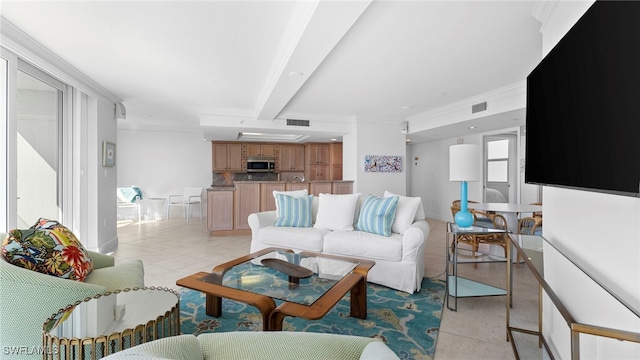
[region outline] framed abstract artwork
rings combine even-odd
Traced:
[[[366,155],[364,162],[364,172],[380,172],[389,173],[402,172],[402,156],[376,155]]]

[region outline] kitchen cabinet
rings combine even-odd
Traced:
[[[212,143],[212,155],[213,163],[212,168],[214,172],[241,171],[242,169],[242,145],[239,143]]]
[[[211,188],[207,190],[207,229],[215,236],[251,234],[250,228],[248,224],[248,216],[253,213],[275,210],[275,200],[273,196],[273,190],[284,191],[307,190],[309,194],[313,194],[317,196],[321,193],[344,194],[352,193],[353,181],[292,182],[276,181],[235,181],[234,187],[224,188]]]
[[[306,176],[308,181],[329,180],[330,180],[329,176],[330,170],[329,172],[330,166],[328,165],[309,165],[309,169]]]
[[[311,183],[310,186],[310,194],[317,196],[321,193],[326,193],[331,194],[332,192],[332,183],[330,182],[320,182],[318,183]]]
[[[327,180],[342,180],[343,176],[343,169],[342,164],[331,164],[329,168],[329,179]]]
[[[285,191],[289,191],[302,190],[307,189],[305,190],[309,191],[309,183],[286,183]]]
[[[329,144],[309,143],[311,144],[306,144],[305,153],[307,159],[306,163],[309,165],[327,165],[330,163],[329,150]]]
[[[331,164],[342,165],[343,163],[343,144],[341,143],[335,142],[337,143],[330,143],[329,146],[330,158],[330,162]]]
[[[272,144],[256,144],[250,143],[246,145],[246,153],[248,157],[275,157],[276,153],[276,145]]]
[[[207,212],[207,229],[210,231],[233,230],[234,226],[233,216],[234,191],[230,190],[220,191],[211,191],[207,191],[207,203],[208,207]]]
[[[309,143],[305,145],[305,162],[306,160],[305,176],[309,181],[326,180],[342,180],[342,162],[342,143],[333,143],[329,144],[325,143]]]
[[[352,194],[353,192],[353,182],[331,182],[332,186],[331,193],[334,194]]]
[[[249,215],[260,211],[260,183],[236,183],[235,188],[235,229],[250,229],[248,222],[248,217]]]
[[[329,146],[330,157],[329,180],[342,180],[343,176],[343,147],[342,143],[331,143]]]
[[[303,172],[305,169],[305,149],[304,145],[280,145],[279,166],[279,171],[294,171]]]
[[[276,209],[275,203],[275,199],[273,195],[273,191],[285,191],[285,183],[281,183],[277,182],[271,183],[265,182],[260,184],[260,211],[270,211]]]

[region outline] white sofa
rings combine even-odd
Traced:
[[[276,211],[269,211],[250,214],[248,220],[252,232],[251,253],[269,247],[277,247],[291,249],[296,252],[309,251],[373,260],[377,264],[368,272],[368,281],[412,294],[415,290],[419,292],[424,274],[424,247],[430,231],[420,199],[400,196],[393,231],[389,237],[356,230],[330,230],[315,227],[321,201],[318,196],[313,198],[312,213],[313,227],[275,227]],[[352,223],[357,223],[361,206],[365,196],[359,196]],[[419,202],[416,209],[408,210],[406,206],[408,202],[414,203]],[[397,226],[403,217],[406,225],[398,230]],[[384,196],[393,196],[393,194],[386,192]]]

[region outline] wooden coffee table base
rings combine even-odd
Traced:
[[[325,316],[349,290],[351,291],[350,302],[351,307],[350,316],[359,318],[366,319],[367,315],[366,284],[366,279],[358,274],[348,274],[342,281],[335,285],[332,289],[310,306],[289,302],[285,302],[273,310],[270,316],[269,330],[282,330],[283,321],[286,316],[299,317],[311,320],[316,320]]]
[[[309,306],[286,302],[277,307],[273,299],[267,296],[230,288],[221,285],[205,282],[198,279],[210,274],[205,272],[200,272],[178,280],[176,284],[183,287],[204,292],[206,296],[206,314],[215,317],[220,317],[222,313],[222,298],[225,298],[248,304],[257,308],[261,312],[263,323],[263,331],[281,331],[285,316],[299,317],[311,320],[318,320],[328,313],[347,292],[351,291],[351,316],[363,319],[367,317],[366,279],[359,274],[349,274],[313,304]]]
[[[220,317],[222,313],[222,297],[251,305],[257,308],[262,315],[264,331],[276,331],[281,330],[285,316],[298,317],[316,321],[325,315],[350,291],[350,316],[365,319],[367,315],[367,286],[366,277],[369,270],[375,263],[372,261],[355,259],[360,263],[352,273],[347,274],[313,304],[309,306],[284,301],[278,308],[271,297],[228,287],[211,282],[199,280],[203,277],[215,274],[221,279],[225,271],[233,265],[240,263],[267,253],[274,250],[270,248],[246,256],[218,266],[214,270],[211,274],[206,272],[199,272],[178,280],[177,285],[206,293],[206,312],[208,316]],[[338,256],[322,255],[329,258],[346,259]]]
[[[181,279],[176,282],[177,285],[206,293],[206,314],[215,317],[220,317],[222,313],[222,298],[225,298],[248,304],[257,308],[261,313],[263,320],[263,330],[269,330],[269,317],[276,307],[274,300],[267,296],[247,292],[230,288],[224,286],[203,281],[199,279],[210,274],[203,271]]]

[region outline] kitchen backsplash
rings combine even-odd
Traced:
[[[212,176],[213,179],[212,186],[232,186],[234,181],[280,181],[279,173],[213,173]]]

